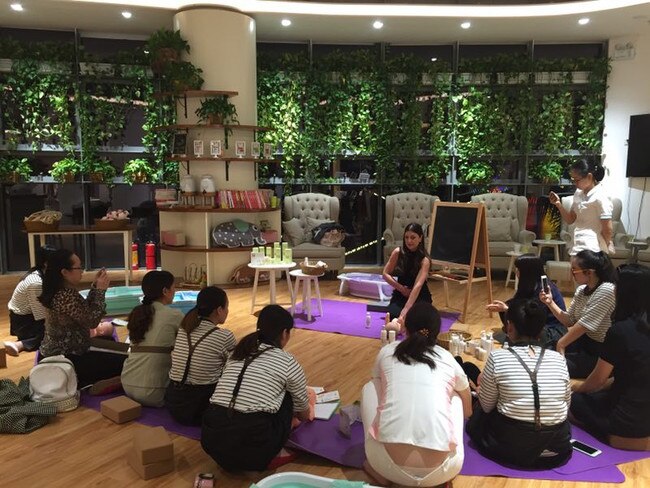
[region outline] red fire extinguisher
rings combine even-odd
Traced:
[[[148,242],[145,247],[146,253],[146,269],[151,270],[156,269],[156,245],[152,242]]]
[[[140,268],[139,267],[138,245],[135,241],[132,245],[131,250],[132,270],[137,270]]]

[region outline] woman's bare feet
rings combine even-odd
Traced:
[[[20,341],[12,342],[14,341],[4,341],[4,347],[7,355],[15,357],[18,357],[19,355],[24,349],[22,342]]]
[[[381,486],[387,486],[391,484],[391,481],[385,478],[375,471],[366,459],[363,464],[363,468],[366,473],[372,478]]]

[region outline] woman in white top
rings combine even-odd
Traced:
[[[361,413],[365,433],[366,471],[381,484],[392,482],[405,486],[432,486],[444,483],[455,477],[462,467],[464,457],[463,440],[463,418],[472,415],[471,398],[468,380],[462,369],[449,352],[435,344],[442,323],[438,312],[431,304],[420,302],[413,305],[405,316],[406,340],[383,346],[375,362],[372,381],[365,385],[362,392]]]
[[[4,345],[7,354],[11,356],[17,356],[23,351],[34,351],[38,349],[44,336],[44,324],[46,315],[45,308],[38,299],[42,292],[42,281],[48,258],[56,249],[50,246],[43,246],[36,251],[36,265],[27,272],[16,287],[8,304],[10,324],[10,333],[18,338],[17,342],[6,341]]]
[[[175,421],[185,425],[201,425],[204,412],[208,408],[210,398],[221,375],[228,356],[235,346],[236,341],[232,331],[218,327],[224,323],[228,315],[228,299],[224,290],[215,286],[208,286],[198,293],[196,305],[183,319],[172,354],[172,365],[169,374],[170,382],[165,397],[165,403]]]
[[[596,252],[601,251],[610,254],[614,253],[614,245],[612,239],[612,216],[613,206],[600,183],[604,176],[606,170],[598,163],[582,159],[574,163],[570,168],[570,176],[577,189],[574,195],[570,211],[565,210],[557,194],[550,192],[549,197],[550,203],[558,209],[563,219],[569,224],[575,224],[573,240],[573,247],[568,253],[575,256],[579,251],[587,249]]]
[[[169,380],[169,371],[171,367],[171,353],[183,315],[180,311],[169,307],[173,302],[175,292],[174,277],[169,271],[150,271],[144,277],[141,285],[144,296],[141,304],[131,311],[128,321],[129,338],[132,345],[130,354],[124,363],[121,376],[121,382],[126,395],[145,406],[160,407],[164,406],[164,396]]]
[[[578,285],[574,297],[568,310],[563,312],[553,300],[551,293],[540,292],[540,299],[560,322],[568,328],[568,332],[557,341],[556,350],[565,356],[571,378],[587,378],[597,363],[606,334],[612,323],[611,318],[615,308],[615,301],[614,269],[608,256],[602,252],[594,252],[590,250],[583,250],[571,258],[571,271],[574,279]]]
[[[565,464],[571,456],[572,450],[570,443],[571,431],[567,416],[571,393],[569,376],[564,358],[558,353],[541,347],[539,339],[546,320],[546,309],[536,300],[514,300],[506,312],[507,330],[510,345],[509,349],[496,349],[489,356],[482,374],[479,379],[479,396],[480,407],[475,408],[474,413],[467,424],[467,433],[483,455],[502,464],[532,469],[547,469]]]

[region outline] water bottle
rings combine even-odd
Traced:
[[[371,316],[369,312],[366,313],[365,322],[365,328],[369,329],[371,326],[371,320],[372,322]]]

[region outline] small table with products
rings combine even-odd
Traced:
[[[548,247],[553,248],[554,252],[554,257],[555,261],[560,261],[560,246],[566,245],[566,242],[562,240],[548,239],[538,239],[533,241],[533,244],[537,245],[537,256],[540,256],[543,248]]]
[[[312,317],[312,312],[311,301],[312,297],[311,292],[311,286],[313,281],[316,294],[318,308],[321,318],[323,314],[318,278],[324,275],[324,273],[313,275],[304,273],[302,270],[294,270],[289,273],[295,280],[295,288],[292,297],[291,315],[293,316],[295,312],[297,297],[301,283],[303,288],[303,292],[302,313],[307,312],[308,321],[311,321]]]
[[[293,303],[293,289],[288,271],[296,266],[296,262],[285,262],[283,263],[257,264],[249,263],[248,266],[256,271],[255,273],[251,305],[251,315],[254,311],[259,277],[260,272],[268,271],[269,275],[269,279],[270,297],[269,304],[276,304],[276,272],[281,272],[286,271],[286,277],[288,289]]]

